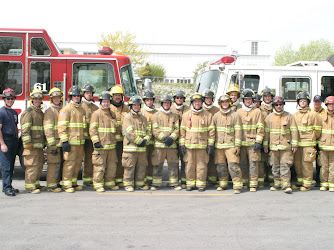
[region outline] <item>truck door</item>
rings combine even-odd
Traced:
[[[334,76],[329,76],[330,75],[326,76],[322,76],[321,79],[321,95],[323,98],[324,99],[328,96],[334,95]]]

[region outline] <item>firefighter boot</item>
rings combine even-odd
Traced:
[[[47,189],[48,191],[57,193],[62,191],[62,189],[58,187],[53,187],[55,188],[49,188]]]
[[[291,194],[292,192],[292,188],[288,187],[284,188],[283,189],[284,193]]]
[[[271,188],[270,186],[270,191],[279,191],[280,189],[280,187],[276,186],[272,186]]]
[[[323,186],[321,188],[320,186],[320,191],[327,191],[327,187]]]
[[[224,191],[224,188],[220,186],[215,190],[220,191]]]
[[[257,192],[256,187],[251,187],[250,190],[250,192],[256,192],[256,190]]]
[[[74,193],[75,191],[76,190],[72,187],[68,188],[65,188],[64,191],[68,193]]]
[[[101,192],[105,192],[105,189],[102,187],[101,187],[96,190],[96,191],[100,193]]]
[[[125,189],[125,191],[130,192],[134,192],[134,187],[132,186],[126,186]]]
[[[172,189],[175,190],[179,191],[183,189],[182,188],[181,186],[171,186]]]
[[[239,189],[235,189],[234,192],[234,194],[240,194],[241,192],[241,190]]]
[[[161,189],[157,186],[153,186],[149,189],[152,191],[155,191]]]
[[[300,191],[310,191],[311,189],[311,187],[306,187],[302,186],[301,188],[300,186]]]
[[[329,192],[334,192],[334,188],[332,187],[330,187],[329,190]]]
[[[27,191],[32,194],[36,194],[40,193],[40,189],[35,189]]]
[[[79,185],[75,185],[77,186],[73,186],[73,187],[75,190],[76,191],[82,191],[83,190],[83,186]]]

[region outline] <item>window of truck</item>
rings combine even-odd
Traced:
[[[47,43],[44,38],[38,37],[33,37],[35,38],[31,38],[30,45],[30,51],[31,55],[36,56],[47,56],[51,55],[51,51]]]
[[[18,56],[22,55],[23,51],[23,42],[21,37],[10,37],[2,36],[4,37],[0,37],[0,54],[3,55]]]
[[[45,93],[46,93],[50,90],[51,70],[51,63],[46,61],[38,61],[40,62],[32,61],[30,65],[30,78],[29,76],[30,82],[29,80],[30,86],[29,91],[31,92],[34,88],[38,88],[44,92]]]
[[[241,88],[241,90],[246,89],[251,89],[255,92],[257,93],[258,91],[259,84],[260,80],[260,76],[258,75],[244,75],[243,79],[239,84],[239,85]],[[233,74],[231,77],[230,83],[238,83],[237,74]]]
[[[134,76],[133,71],[131,65],[127,65],[123,67],[122,67],[120,71],[121,73],[121,80],[123,85],[124,93],[125,91],[125,96],[129,98],[133,96],[138,94],[138,92],[136,84],[134,80]]]
[[[220,72],[219,70],[212,70],[204,72],[197,77],[200,78],[200,79],[198,83],[198,87],[197,92],[202,94],[203,93],[205,89],[209,89],[216,93],[218,87]]]
[[[0,93],[2,93],[4,89],[8,88],[12,88],[15,91],[16,95],[21,95],[23,91],[23,65],[21,62],[17,62],[1,61],[0,64]]]
[[[323,76],[321,79],[321,96],[322,96],[324,100],[327,96],[334,95],[334,76]]]
[[[84,63],[73,63],[73,80],[72,84],[81,87],[83,87],[88,84],[94,86],[95,92],[94,96],[98,96],[103,91],[108,91],[111,87],[115,85],[115,75],[113,65],[109,63]]]
[[[282,94],[285,100],[290,101],[296,101],[296,99],[297,95],[301,92],[308,92],[310,95],[310,87],[311,79],[307,77],[284,77],[281,79],[282,85],[281,83],[282,89]]]

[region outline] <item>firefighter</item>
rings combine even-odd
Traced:
[[[90,122],[90,127],[89,131],[92,142],[94,146],[94,150],[92,155],[93,171],[93,183],[94,189],[98,192],[104,192],[106,188],[113,190],[118,190],[119,188],[116,184],[115,180],[117,167],[116,138],[115,139],[117,121],[116,120],[115,114],[110,111],[111,96],[109,91],[103,91],[99,96],[100,108],[92,114]]]
[[[232,104],[232,110],[235,111],[236,111],[242,107],[241,103],[240,102],[240,88],[238,84],[234,83],[230,83],[227,90],[226,94],[228,94],[231,100]]]
[[[267,116],[265,120],[265,136],[263,144],[265,153],[268,153],[270,148],[270,164],[272,167],[272,171],[274,178],[274,185],[269,189],[272,191],[276,191],[281,189],[286,193],[292,193],[291,184],[291,173],[290,169],[293,164],[294,155],[297,151],[298,133],[296,123],[294,117],[289,113],[284,110],[285,101],[280,95],[273,98],[273,113]]]
[[[84,149],[85,153],[83,169],[82,174],[83,184],[86,186],[93,186],[93,166],[92,162],[93,144],[91,139],[89,135],[89,133],[87,133],[85,141]],[[86,84],[82,89],[83,94],[82,103],[82,108],[84,109],[86,117],[87,129],[89,128],[90,120],[92,113],[99,109],[98,108],[95,104],[93,98],[95,91],[94,87],[92,85]]]
[[[85,112],[82,107],[81,99],[83,95],[82,90],[78,86],[74,86],[69,89],[68,95],[70,98],[70,102],[64,107],[60,110],[58,120],[58,132],[62,145],[64,161],[63,168],[63,188],[65,192],[72,193],[76,191],[81,191],[84,186],[78,185],[77,180],[78,174],[81,167],[84,156],[84,147],[87,130],[87,125],[86,121]]]
[[[263,101],[261,105],[261,110],[266,112],[267,114],[268,115],[272,113],[273,111],[273,109],[272,102],[275,95],[275,93],[273,89],[266,87],[268,88],[263,89],[261,92],[262,99]],[[264,119],[266,118],[265,116]]]
[[[322,107],[323,99],[320,95],[315,95],[313,98],[313,106],[311,110],[317,112],[322,118],[322,115],[326,114],[326,110]],[[320,175],[321,167],[318,163],[318,161],[316,161],[316,176],[315,174],[316,185],[314,186],[319,187],[321,186],[320,181]],[[320,150],[317,143],[316,150],[317,148],[317,156],[319,156]]]
[[[241,124],[240,118],[236,112],[232,111],[232,103],[228,95],[224,94],[219,98],[218,103],[220,107],[220,111],[216,113],[213,117],[215,128],[216,133],[215,144],[215,162],[218,175],[219,179],[219,186],[216,191],[222,191],[228,187],[228,174],[230,173],[233,183],[234,194],[240,194],[243,186],[242,179],[242,174],[241,170],[239,166],[239,158],[242,135]]]
[[[243,101],[242,108],[237,110],[237,112],[241,119],[243,132],[241,145],[240,156],[240,166],[242,171],[243,183],[246,188],[249,182],[250,191],[255,192],[258,185],[258,164],[261,159],[261,155],[262,143],[264,135],[264,124],[263,117],[261,111],[253,106],[253,101],[255,97],[254,92],[250,89],[246,89],[242,91],[241,97]]]
[[[41,106],[43,98],[43,93],[40,89],[35,89],[29,94],[30,100],[30,107],[22,113],[21,118],[21,131],[23,146],[24,163],[26,167],[25,174],[25,187],[28,192],[34,194],[40,193],[45,187],[41,187],[39,182],[41,174],[43,169],[44,159],[44,154],[43,150],[45,145],[44,136],[43,121],[44,115],[42,111]]]
[[[320,116],[315,112],[310,110],[309,105],[311,100],[309,94],[306,92],[302,92],[297,95],[297,103],[298,105],[297,110],[293,115],[296,121],[297,126],[299,134],[298,146],[298,150],[295,154],[294,164],[296,172],[297,178],[297,184],[292,186],[293,189],[299,189],[302,191],[308,191],[311,189],[313,177],[313,163],[316,158],[316,149],[315,149],[317,141],[320,137],[321,133],[321,124],[322,124]]]
[[[134,192],[134,180],[137,189],[148,190],[150,186],[145,185],[145,181],[146,169],[148,162],[147,163],[146,146],[147,142],[151,139],[151,128],[148,123],[146,117],[143,116],[140,111],[142,102],[142,98],[139,96],[134,96],[129,99],[130,112],[124,117],[122,127],[123,132],[124,136],[122,162],[124,169],[124,174],[123,178],[125,190],[129,192]]]
[[[110,93],[112,97],[110,108],[113,113],[115,113],[117,122],[116,133],[116,138],[117,144],[116,142],[117,162],[116,181],[116,185],[121,186],[123,186],[123,176],[124,170],[122,166],[123,141],[122,128],[122,121],[125,115],[129,113],[129,107],[125,104],[123,100],[124,96],[124,92],[121,86],[120,85],[116,85],[111,88]]]
[[[152,155],[152,161],[154,165],[153,174],[153,184],[151,188],[154,191],[160,188],[162,184],[162,174],[164,162],[166,159],[168,164],[169,185],[172,189],[177,190],[183,189],[178,185],[179,181],[178,177],[179,173],[178,158],[177,150],[176,141],[179,136],[179,119],[176,114],[171,112],[172,96],[169,94],[163,94],[161,98],[161,106],[158,112],[153,115],[152,118],[153,132],[155,139],[155,148]]]
[[[321,136],[319,140],[320,156],[320,160],[321,170],[320,175],[321,185],[320,190],[325,191],[329,189],[330,192],[334,192],[334,96],[328,96],[325,100],[325,104],[327,107],[325,114],[321,115],[322,121],[322,132]]]
[[[181,124],[183,114],[189,110],[190,110],[190,107],[185,104],[186,96],[185,97],[185,92],[182,90],[177,90],[174,95],[173,98],[174,103],[172,104],[171,111],[172,112],[178,115],[179,119],[179,123]],[[178,155],[180,159],[181,163],[181,171],[180,175],[181,181],[181,186],[183,189],[186,188],[186,182],[185,167],[185,163],[183,157],[185,157],[181,154],[179,141],[177,139],[176,143],[177,145]]]
[[[60,167],[62,159],[62,150],[60,141],[58,133],[58,121],[59,111],[61,110],[62,106],[63,92],[58,88],[54,87],[49,91],[50,103],[50,107],[45,111],[43,124],[44,126],[44,131],[46,139],[47,151],[46,149],[47,157],[47,162],[48,166],[47,171],[47,179],[46,177],[48,191],[55,192],[60,192],[62,191],[60,187],[58,187],[59,183]]]
[[[212,116],[209,112],[204,110],[202,106],[203,102],[203,98],[200,93],[195,93],[190,97],[191,105],[191,110],[183,114],[180,130],[180,151],[184,156],[184,160],[186,164],[186,191],[192,191],[196,186],[200,192],[205,191],[207,175],[207,165],[209,161],[209,156],[214,154],[214,149],[215,131]]]
[[[219,108],[213,105],[214,97],[215,99],[214,93],[213,91],[209,89],[205,89],[202,95],[204,99],[203,108],[205,110],[211,113],[212,117],[216,114],[215,113],[219,112]],[[214,160],[214,155],[210,155],[208,166],[208,174],[207,172],[208,178],[208,184],[215,185],[217,184],[217,171]]]
[[[155,96],[154,92],[151,90],[145,90],[143,96],[144,105],[141,109],[141,111],[142,115],[146,117],[149,125],[151,128],[151,132],[152,130],[152,117],[158,110],[154,107]],[[146,150],[148,162],[148,165],[146,169],[146,183],[150,186],[152,185],[153,173],[152,155],[154,148],[154,140],[153,136],[152,136],[146,145]]]

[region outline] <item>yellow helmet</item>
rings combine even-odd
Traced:
[[[120,94],[124,95],[124,92],[121,86],[120,85],[116,85],[112,87],[110,91],[110,93],[113,97],[113,94]]]
[[[30,102],[32,105],[32,100],[36,98],[41,98],[42,100],[44,96],[42,91],[41,90],[36,88],[37,89],[32,89],[34,90],[30,93],[29,98],[30,96]]]
[[[240,96],[240,88],[238,84],[234,83],[230,83],[226,92],[229,96],[231,92],[237,92]]]
[[[230,108],[232,106],[232,102],[228,94],[223,94],[223,95],[219,97],[218,102],[220,108],[222,108],[221,102],[224,101],[228,101],[229,103]]]
[[[52,102],[52,98],[55,97],[60,97],[62,102],[63,98],[63,92],[58,88],[55,87],[53,88],[49,91],[49,96],[51,100],[51,104]]]

